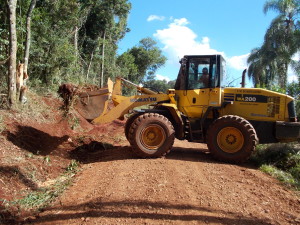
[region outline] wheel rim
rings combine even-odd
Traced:
[[[240,130],[234,127],[225,127],[227,128],[223,128],[218,134],[217,139],[218,146],[225,152],[229,153],[233,153],[237,152],[243,147],[244,141],[244,137]]]
[[[157,125],[151,125],[149,126],[148,126],[141,131],[141,135],[140,136],[142,145],[148,149],[153,150],[155,150],[159,148],[165,142],[166,136],[164,129],[161,126]]]

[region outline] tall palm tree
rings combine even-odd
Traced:
[[[248,62],[250,65],[248,69],[248,76],[252,81],[253,82],[255,87],[259,87],[263,86],[264,82],[262,81],[265,79],[266,75],[266,66],[264,62],[263,61],[262,52],[260,48],[256,48],[252,50],[250,55],[248,59]]]
[[[295,53],[300,50],[300,43],[298,38],[297,38],[299,30],[299,22],[297,17],[300,13],[300,4],[299,0],[268,0],[265,4],[263,9],[266,14],[270,9],[279,13],[279,14],[272,22],[264,37],[264,42],[261,48],[254,49],[248,59],[249,67],[248,76],[253,80],[255,85],[265,84],[265,86],[269,86],[272,82],[276,82],[281,88],[285,88],[287,83],[288,66],[295,64],[292,58]]]
[[[249,57],[248,58],[248,64],[250,64],[248,70],[248,76],[253,82],[255,87],[264,87],[268,88],[272,86],[275,81],[278,80],[277,75],[277,74],[273,72],[275,71],[277,67],[277,62],[273,59],[277,56],[276,55],[269,43],[265,43],[262,47],[253,49]]]

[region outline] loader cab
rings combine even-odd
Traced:
[[[223,78],[225,74],[225,62],[224,58],[220,55],[195,55],[191,56],[184,56],[180,61],[181,67],[176,81],[175,88],[177,90],[189,90],[210,88],[214,88],[221,87]]]
[[[184,112],[184,114],[190,118],[201,118],[205,113],[208,107],[221,107],[222,85],[222,81],[225,74],[225,61],[221,55],[193,55],[189,56],[185,55],[180,61],[181,66],[175,85],[175,92],[177,100],[177,105],[180,111]]]

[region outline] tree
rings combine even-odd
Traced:
[[[135,57],[127,51],[128,52],[125,52],[121,55],[117,57],[116,62],[117,65],[120,72],[121,76],[128,80],[133,82],[138,74],[138,67],[135,63]]]
[[[7,92],[7,84],[8,86],[7,77],[8,77],[7,72],[7,65],[9,57],[9,23],[8,12],[7,1],[0,1],[0,22],[1,20],[0,27],[0,62],[1,60],[0,67],[0,92]]]
[[[125,35],[129,30],[127,27],[127,19],[131,6],[128,0],[103,0],[99,1],[89,0],[45,0],[41,1],[33,0],[23,0],[15,4],[17,11],[15,27],[16,27],[17,53],[14,61],[25,61],[25,68],[31,76],[28,85],[33,88],[36,87],[45,90],[44,87],[55,90],[60,83],[65,82],[70,82],[79,83],[84,81],[88,75],[87,82],[104,83],[109,76],[113,77],[119,74],[120,69],[116,63],[118,43]],[[8,90],[7,73],[7,69],[4,64],[10,58],[9,33],[9,20],[7,3],[12,1],[4,0],[0,0],[0,85],[0,92]]]
[[[175,81],[171,81],[167,82],[166,80],[156,80],[152,79],[154,80],[149,80],[144,83],[144,87],[148,88],[154,91],[156,91],[162,93],[166,93],[168,89],[173,89],[175,85]]]
[[[250,55],[248,59],[248,63],[250,63],[248,70],[248,74],[249,78],[253,81],[255,87],[264,87],[269,88],[274,84],[277,77],[277,74],[275,73],[276,69],[276,62],[274,62],[275,55],[274,51],[267,46],[268,45],[264,45],[260,48],[256,48],[252,50]]]
[[[34,9],[36,4],[36,0],[31,0],[31,2],[27,12],[26,21],[26,41],[25,45],[24,62],[24,71],[27,75],[28,72],[28,69],[29,53],[31,41],[31,18],[33,10]]]
[[[167,85],[166,81],[158,81],[154,79],[155,77],[154,75],[157,70],[158,69],[163,66],[166,60],[166,57],[162,55],[161,50],[156,46],[156,42],[150,38],[144,38],[138,44],[117,57],[116,63],[119,69],[119,73],[126,79],[134,83],[139,84],[152,88],[157,91],[164,92],[168,89],[174,87],[174,85],[171,87]],[[128,95],[133,95],[134,91],[125,88],[123,94]]]
[[[13,107],[15,103],[16,97],[16,65],[17,47],[17,43],[16,22],[16,10],[17,0],[7,0],[9,15],[9,47],[10,45],[9,52],[9,59],[8,88],[8,101],[10,105],[10,107]]]
[[[294,64],[292,57],[300,48],[300,43],[298,38],[299,26],[298,16],[300,12],[300,4],[298,0],[268,0],[264,6],[264,12],[266,13],[270,10],[277,11],[279,14],[272,22],[265,35],[264,42],[261,48],[254,49],[248,58],[249,68],[248,75],[254,82],[255,86],[259,85],[268,86],[272,85],[272,82],[278,83],[281,88],[286,88],[288,67],[289,66]]]
[[[81,55],[87,66],[88,76],[98,78],[101,87],[108,76],[104,73],[109,74],[113,77],[116,72],[116,67],[115,62],[117,46],[118,41],[122,39],[127,31],[130,31],[127,27],[127,18],[132,5],[126,1],[128,0],[104,0],[102,1],[92,1],[88,2],[83,6],[90,7],[90,9],[85,22],[79,31],[80,41],[82,48],[82,53]]]
[[[298,121],[300,121],[300,88],[299,83],[294,82],[290,84],[288,84],[287,89],[287,94],[291,95],[295,100],[295,104],[296,114],[298,118]]]
[[[138,45],[128,50],[125,54],[129,54],[133,56],[134,60],[134,64],[136,65],[137,70],[137,74],[130,74],[132,80],[130,81],[137,83],[141,83],[147,80],[152,80],[154,79],[154,75],[157,70],[158,69],[164,65],[166,61],[166,57],[162,55],[162,54],[161,50],[155,45],[157,44],[153,39],[149,38],[145,38],[140,41]]]

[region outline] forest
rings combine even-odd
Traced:
[[[28,88],[38,91],[55,91],[61,83],[70,82],[77,84],[89,83],[104,86],[108,77],[122,76],[136,83],[148,82],[156,83],[164,89],[171,87],[164,82],[154,81],[154,72],[165,63],[166,59],[152,38],[146,37],[130,49],[121,55],[117,55],[118,43],[130,30],[127,26],[127,19],[132,5],[126,0],[105,0],[101,1],[85,0],[48,0],[42,1],[36,0],[12,1],[0,0],[0,16],[1,20],[0,29],[0,90],[3,96],[8,93],[9,104],[13,104],[15,94],[10,93],[15,89],[15,81],[11,80],[19,63],[24,64],[25,73],[29,75]]]
[[[174,80],[170,82],[155,80],[155,72],[164,65],[167,59],[157,45],[156,41],[149,37],[145,37],[121,55],[117,55],[118,43],[131,30],[127,25],[127,21],[131,8],[131,3],[127,0],[46,0],[42,1],[36,0],[0,0],[0,16],[1,20],[0,29],[0,82],[1,102],[10,107],[16,102],[17,90],[15,78],[18,65],[22,64],[24,68],[24,74],[29,75],[27,86],[32,90],[45,92],[56,91],[60,83],[69,82],[80,84],[88,83],[97,85],[101,87],[105,84],[108,77],[121,76],[135,83],[140,83],[146,86],[151,86],[163,92],[169,88],[173,88]],[[262,87],[291,95],[297,99],[296,109],[299,116],[299,82],[287,83],[289,69],[299,77],[300,73],[299,51],[300,47],[300,40],[299,1],[293,0],[270,0],[265,3],[263,12],[274,11],[279,15],[272,22],[266,32],[262,46],[253,49],[248,59],[248,75],[255,87]]]

